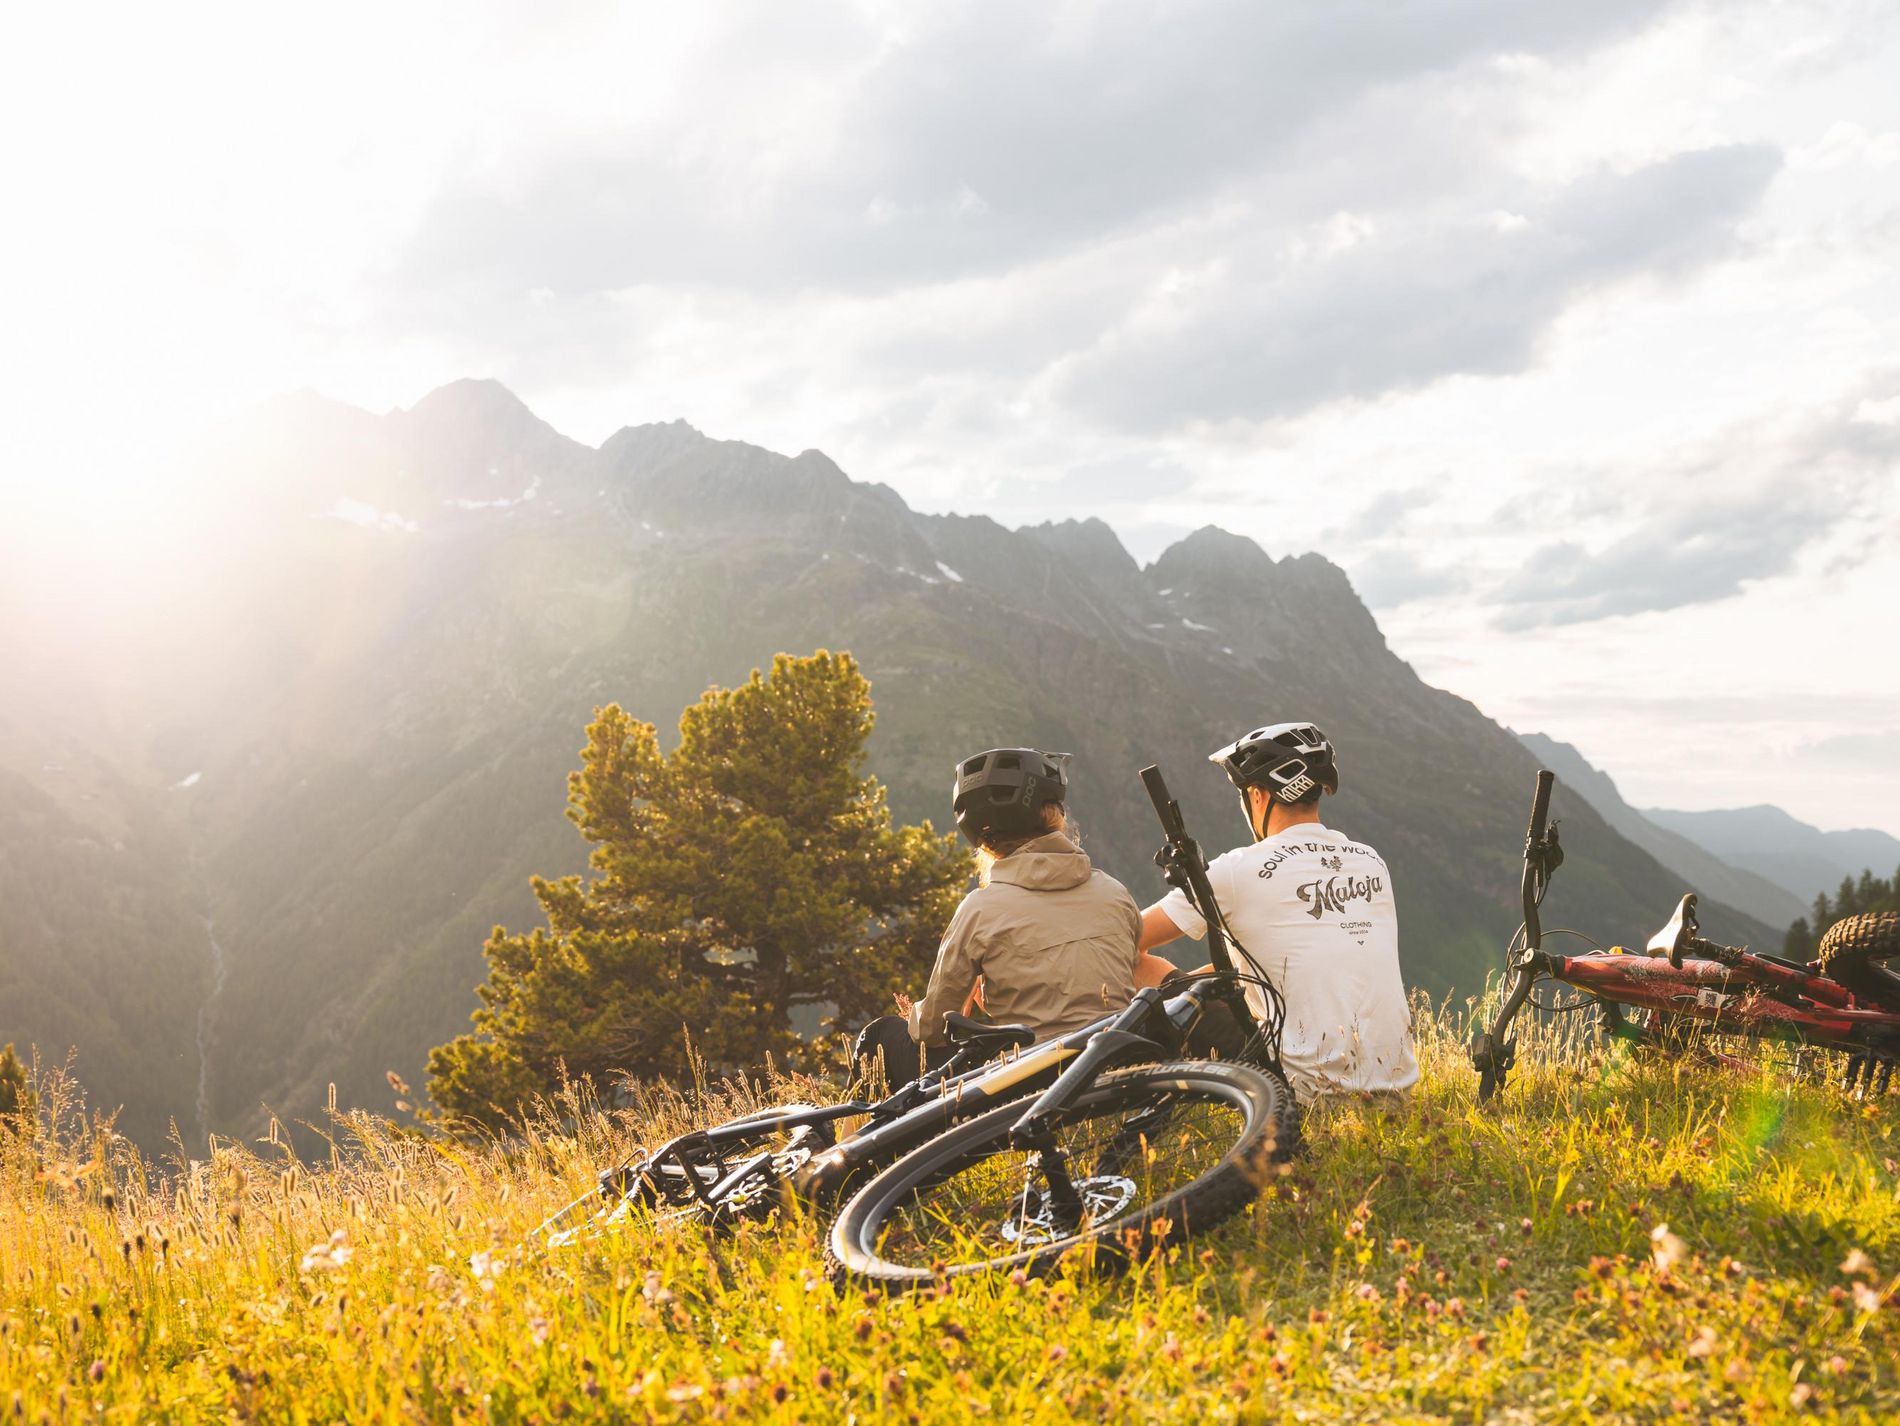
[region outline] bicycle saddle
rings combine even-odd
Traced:
[[[1692,892],[1682,897],[1671,920],[1649,940],[1646,948],[1650,954],[1668,957],[1673,967],[1680,968],[1685,947],[1697,938],[1699,927],[1696,911],[1697,895]]]
[[[1037,1036],[1027,1027],[1019,1024],[996,1025],[974,1019],[957,1012],[946,1012],[943,1019],[946,1034],[951,1043],[959,1047],[969,1046],[990,1054],[1033,1044]]]

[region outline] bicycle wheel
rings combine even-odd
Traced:
[[[949,1277],[1000,1269],[1042,1273],[1075,1248],[1095,1245],[1116,1254],[1148,1252],[1208,1230],[1256,1198],[1277,1164],[1292,1156],[1299,1138],[1294,1100],[1283,1080],[1245,1064],[1200,1061],[1135,1067],[1106,1074],[1075,1103],[1038,1151],[1011,1147],[1010,1132],[1026,1107],[1019,1102],[989,1110],[937,1136],[879,1173],[848,1202],[833,1225],[828,1248],[833,1270],[901,1290]]]
[[[1893,963],[1900,962],[1900,912],[1881,912],[1848,917],[1834,924],[1822,937],[1817,953],[1823,973],[1845,985],[1858,994],[1890,1008],[1900,1009],[1900,974],[1896,974]]]

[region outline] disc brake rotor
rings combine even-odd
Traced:
[[[1031,1187],[1025,1189],[1022,1213],[1004,1221],[999,1228],[1004,1241],[1027,1247],[1038,1246],[1073,1235],[1074,1227],[1063,1228],[1056,1223],[1053,1208],[1044,1190]],[[1075,1179],[1075,1187],[1082,1202],[1085,1220],[1097,1222],[1112,1219],[1127,1207],[1137,1192],[1133,1179],[1116,1175],[1100,1175]]]

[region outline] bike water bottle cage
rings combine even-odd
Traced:
[[[1046,753],[1030,748],[997,748],[973,756],[958,763],[953,782],[953,811],[960,833],[975,846],[987,841],[1034,837],[1046,830],[1041,809],[1047,804],[1065,804],[1068,785],[1067,764],[1073,755],[1065,753]]]

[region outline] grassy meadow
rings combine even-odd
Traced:
[[[751,1106],[728,1091],[697,1107],[664,1090],[610,1113],[570,1102],[508,1144],[470,1147],[359,1113],[332,1120],[333,1156],[298,1164],[277,1136],[179,1163],[147,1164],[91,1121],[55,1078],[41,1082],[40,1137],[0,1131],[0,1421],[265,1422],[1207,1420],[1423,1421],[1896,1420],[1900,1408],[1900,1096],[1864,1105],[1791,1071],[1779,1051],[1728,1063],[1607,1056],[1542,1032],[1500,1104],[1478,1109],[1462,1054],[1463,1016],[1420,1007],[1423,1086],[1404,1106],[1329,1105],[1309,1116],[1306,1153],[1254,1208],[1213,1236],[1126,1274],[975,1280],[903,1300],[834,1289],[823,1278],[818,1224],[792,1216],[721,1239],[673,1226],[540,1255],[517,1251],[523,1236],[626,1146],[695,1116]]]

